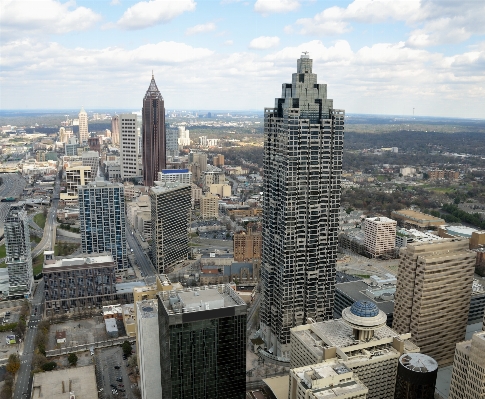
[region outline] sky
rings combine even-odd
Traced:
[[[304,51],[308,51],[319,82],[328,84],[328,96],[334,100],[334,107],[350,113],[408,115],[433,116],[485,118],[485,0],[356,0],[352,1],[300,0],[171,0],[97,0],[93,1],[19,0],[1,0],[0,5],[0,109],[38,109],[99,108],[139,110],[153,72],[167,109],[216,110],[261,110],[265,107],[273,107],[275,98],[281,96],[281,84],[291,82],[291,74],[296,72],[296,61]]]

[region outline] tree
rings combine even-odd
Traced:
[[[132,356],[131,356],[129,360],[128,359],[128,363],[129,367],[135,368],[137,365],[137,356],[136,354]]]
[[[128,340],[127,342],[126,339],[121,346],[124,354],[125,356],[129,356],[131,355],[132,349],[131,345]]]
[[[76,366],[77,364],[78,358],[76,354],[74,353],[70,353],[68,356],[68,361],[71,366]]]
[[[45,363],[40,367],[45,371],[51,371],[57,367],[57,363],[52,361],[50,362]]]
[[[6,367],[7,372],[12,373],[10,374],[15,375],[20,368],[20,359],[18,354],[11,354],[8,359],[8,361]]]

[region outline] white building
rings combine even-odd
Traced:
[[[136,114],[121,114],[119,117],[120,145],[121,177],[123,180],[140,176],[138,163],[140,140],[140,125]]]
[[[188,146],[190,145],[190,141],[189,130],[186,130],[185,126],[179,126],[178,129],[178,144],[180,147],[184,146]]]
[[[187,169],[164,169],[158,173],[158,181],[163,184],[167,182],[177,182],[185,184],[191,184],[192,177],[192,173]],[[157,182],[154,183],[157,184]]]
[[[396,229],[397,223],[395,220],[385,217],[375,217],[373,218],[366,218],[364,221],[364,244],[367,252],[374,257],[393,254],[395,248],[396,238]]]
[[[142,395],[142,399],[162,398],[162,388],[160,382],[161,369],[160,364],[160,351],[159,336],[158,313],[158,303],[156,299],[140,301],[136,303],[137,325],[137,338],[136,343],[139,362],[140,378],[140,387]]]
[[[88,128],[88,117],[86,112],[83,107],[82,108],[79,114],[79,142],[82,144],[87,143],[89,135]]]

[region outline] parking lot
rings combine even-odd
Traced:
[[[129,359],[123,361],[123,353],[121,347],[117,346],[118,347],[96,350],[95,353],[97,366],[96,368],[98,388],[103,388],[103,398],[112,398],[129,399],[136,398],[131,390],[137,386],[135,380],[134,375],[127,366]],[[116,387],[117,393],[112,392],[115,385]]]

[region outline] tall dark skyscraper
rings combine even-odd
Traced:
[[[307,323],[307,317],[317,321],[331,320],[333,312],[340,201],[341,193],[340,183],[341,177],[344,128],[344,110],[333,109],[333,100],[327,98],[327,84],[317,84],[317,75],[312,72],[312,60],[305,53],[297,62],[297,73],[292,74],[292,83],[282,84],[282,98],[275,98],[275,108],[265,108],[264,177],[262,276],[261,331],[268,350],[274,354],[285,357],[289,356],[290,328]]]
[[[158,172],[166,168],[166,153],[165,130],[165,115],[164,100],[157,86],[153,74],[150,84],[143,101],[142,117],[143,131],[143,174],[145,186],[153,186],[158,177]]]

